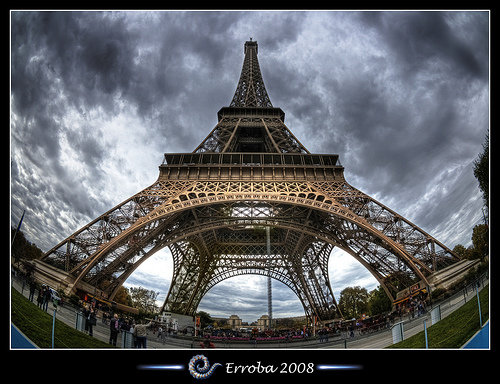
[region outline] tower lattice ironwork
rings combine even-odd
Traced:
[[[287,285],[299,298],[308,317],[324,320],[340,316],[330,283],[328,263],[332,248],[338,247],[351,255],[372,273],[391,299],[395,300],[397,292],[418,282],[428,283],[428,278],[436,271],[459,260],[451,250],[414,224],[389,208],[347,183],[336,154],[311,154],[284,124],[285,113],[272,105],[264,84],[257,57],[257,41],[247,41],[244,46],[244,62],[237,88],[229,107],[220,108],[217,125],[192,153],[165,154],[163,163],[159,167],[159,177],[153,184],[98,217],[48,251],[41,260],[63,271],[69,277],[68,292],[82,286],[112,300],[119,288],[139,265],[160,249],[169,246],[173,259],[173,278],[162,309],[184,314],[194,314],[203,296],[217,283],[237,275],[254,274],[270,277]],[[267,254],[266,227],[270,227],[271,255]]]

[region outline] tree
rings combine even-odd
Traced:
[[[458,244],[453,248],[453,252],[461,259],[468,259],[468,253],[467,248],[465,248],[462,244]]]
[[[392,302],[386,293],[384,289],[379,285],[377,288],[370,292],[369,300],[368,304],[369,308],[369,312],[371,316],[381,314],[386,312],[390,312],[392,308]]]
[[[20,259],[24,259],[31,260],[40,258],[44,253],[34,244],[28,241],[23,233],[20,229],[17,233],[11,248],[11,252],[16,262]],[[11,242],[16,232],[16,228],[11,227]]]
[[[118,289],[118,290],[114,298],[115,302],[129,306],[133,306],[132,298],[131,297],[129,291],[126,287],[122,286]]]
[[[474,175],[479,183],[479,187],[483,194],[483,200],[486,207],[489,207],[489,135],[487,134],[485,138],[485,142],[483,144],[483,151],[474,162]]]
[[[159,293],[152,290],[148,290],[142,287],[132,287],[129,289],[132,302],[134,307],[138,308],[140,311],[152,313],[155,312],[159,309],[156,304],[156,300]]]
[[[368,311],[368,305],[369,295],[367,290],[358,286],[354,287],[348,287],[341,291],[340,296],[339,302],[339,306],[345,318],[357,318]]]
[[[200,317],[200,319],[201,327],[204,328],[214,323],[214,321],[208,313],[203,311],[201,311],[196,314],[196,315]]]
[[[489,235],[488,230],[488,226],[485,224],[480,224],[473,227],[472,240],[473,246],[478,258],[483,260],[487,257],[489,252],[488,235]]]

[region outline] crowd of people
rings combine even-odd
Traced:
[[[203,331],[202,336],[213,341],[230,341],[252,342],[273,341],[284,342],[306,340],[315,337],[320,343],[327,342],[332,338],[338,337],[353,338],[357,335],[362,335],[389,328],[395,322],[398,315],[397,313],[389,314],[331,323],[326,326],[317,327],[313,330],[311,326],[299,328],[294,328],[265,330],[261,331],[257,329],[250,331],[245,331],[225,329],[211,329]],[[423,314],[425,310],[423,306],[419,308],[419,302],[414,307]]]
[[[109,311],[96,307],[91,303],[81,302],[81,312],[84,318],[84,332],[93,337],[93,328],[97,323],[98,314],[100,315],[102,323],[109,326],[109,344],[115,346],[117,345],[118,334],[122,332],[128,332],[133,339],[132,344],[134,348],[147,348],[147,337],[148,329],[152,329],[153,325],[152,323],[138,322],[131,318],[120,316],[115,312],[112,316]]]
[[[412,318],[418,317],[422,315],[426,312],[426,304],[424,296],[419,295],[417,296],[411,297],[407,300],[403,302],[396,305],[395,312],[395,316],[401,317],[406,315]]]
[[[203,337],[216,341],[247,341],[251,342],[264,341],[290,341],[300,339],[308,339],[313,335],[313,331],[311,327],[304,327],[300,329],[294,329],[290,328],[286,329],[279,329],[261,330],[255,329],[249,332],[227,329],[216,329],[206,330],[202,333]],[[321,340],[329,334],[333,332],[332,328],[326,327],[317,331],[318,334],[321,333]]]
[[[35,294],[38,289],[38,294],[36,298],[36,302],[39,308],[47,312],[48,310],[48,304],[52,298],[53,294],[52,295],[52,290],[48,286],[44,284],[40,285],[36,283],[34,279],[30,279],[28,283],[29,287],[29,300],[34,303]],[[63,303],[58,303],[61,304]]]

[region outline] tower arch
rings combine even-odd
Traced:
[[[193,313],[205,293],[218,282],[230,277],[253,270],[257,274],[269,276],[291,287],[305,306],[305,313],[318,315],[323,310],[313,309],[327,307],[329,311],[336,306],[329,280],[327,267],[329,254],[335,246],[347,252],[368,269],[384,288],[393,300],[398,287],[388,283],[386,279],[399,271],[399,284],[408,285],[425,278],[423,270],[414,262],[412,257],[394,245],[392,240],[362,220],[353,220],[348,211],[329,207],[327,203],[281,193],[273,197],[266,194],[249,194],[215,195],[217,202],[209,201],[210,196],[198,198],[193,193],[190,200],[171,200],[176,209],[164,209],[161,214],[157,211],[148,218],[144,218],[110,241],[90,258],[73,269],[77,274],[75,285],[81,280],[93,285],[97,285],[112,298],[119,287],[142,262],[162,248],[169,246],[174,257],[174,274],[171,286],[163,307],[173,311]],[[269,258],[265,253],[262,238],[259,246],[247,243],[256,240],[255,231],[269,225],[286,234],[293,247],[281,250],[277,257]],[[229,237],[227,230],[239,233],[239,239],[233,239],[232,252],[226,249],[225,257],[221,256],[221,238]],[[132,256],[139,237],[143,240],[141,257]],[[314,243],[323,249],[312,255],[306,253]],[[128,265],[121,275],[113,279],[120,265]],[[212,233],[217,233],[218,240],[210,239]],[[115,257],[109,256],[114,252],[120,253]],[[277,241],[273,241],[273,248],[277,247]],[[314,299],[310,291],[316,291]]]

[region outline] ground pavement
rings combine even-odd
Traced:
[[[219,342],[215,343],[216,348],[247,349],[262,348],[278,349],[282,348],[295,349],[312,348],[316,349],[331,348],[341,349],[345,348],[352,349],[382,349],[393,344],[392,333],[389,328],[372,334],[364,335],[355,335],[354,339],[344,335],[334,338],[330,338],[328,342],[319,342],[319,340],[308,340],[299,342],[270,344],[258,343],[254,344]],[[199,342],[175,337],[167,337],[165,342],[160,341],[157,336],[149,333],[147,344],[148,349],[182,349],[199,348]],[[444,318],[468,301],[476,298],[476,292],[474,288],[467,291],[462,291],[438,304],[441,308],[441,318]],[[425,315],[415,318],[405,318],[404,323],[404,335],[405,339],[414,335],[424,330],[424,320],[426,320],[427,326],[431,326],[430,310]],[[56,318],[72,327],[76,327],[76,309],[69,305],[57,307]],[[98,318],[97,325],[93,327],[93,336],[105,342],[109,342],[109,327]],[[29,290],[26,285],[23,290],[21,281],[12,278],[12,288],[22,293],[25,297],[29,297]],[[468,348],[484,348],[484,340],[488,341],[489,327],[480,336],[474,335],[478,338],[481,337],[482,342],[471,343]],[[19,337],[18,329],[12,328],[12,339]],[[122,347],[122,337],[119,333],[117,341],[117,347]],[[52,302],[48,306],[48,314],[53,314],[54,308]],[[482,282],[481,288],[488,284],[488,279]],[[26,343],[22,345],[18,348],[29,348]]]

